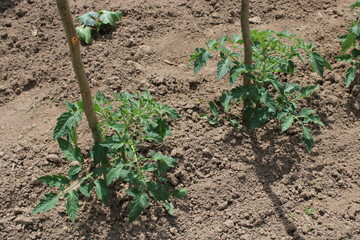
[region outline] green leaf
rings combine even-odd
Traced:
[[[164,140],[164,138],[157,133],[153,132],[146,132],[146,134],[144,138],[146,140],[150,141],[154,141],[158,143],[162,143]]]
[[[281,32],[277,34],[277,36],[282,37],[291,38],[293,35],[288,31],[281,31]]]
[[[59,198],[57,194],[55,193],[48,193],[50,194],[45,194],[45,198],[41,199],[40,198],[40,203],[33,209],[32,214],[36,214],[41,212],[45,212],[55,207],[59,200]]]
[[[70,138],[69,138],[74,145],[77,145],[78,143],[78,139],[77,130],[74,126],[72,129],[72,130]]]
[[[167,131],[169,128],[169,126],[166,120],[167,119],[158,118],[155,120],[157,124],[157,127],[153,130],[163,138],[166,136]]]
[[[302,108],[299,114],[300,117],[307,117],[311,114],[315,112],[313,109],[307,108]]]
[[[163,153],[158,152],[156,153],[152,153],[151,156],[153,160],[157,161],[161,161],[165,163],[168,167],[176,167],[176,160],[173,158],[169,156],[165,155],[161,154]]]
[[[157,165],[153,163],[149,163],[145,165],[144,166],[142,169],[144,171],[151,172],[155,170],[156,166]]]
[[[288,60],[287,67],[287,68],[286,72],[289,73],[294,73],[295,71],[295,67],[296,67],[295,63],[291,60]]]
[[[97,143],[93,146],[91,154],[93,159],[94,159],[94,164],[96,165],[100,163],[105,164],[107,164],[108,161],[107,156],[107,148],[103,146],[99,145],[99,143]]]
[[[84,196],[89,197],[90,197],[90,193],[92,189],[94,186],[94,182],[92,181],[89,183],[82,183],[79,188],[79,190]]]
[[[129,214],[129,218],[128,222],[130,223],[137,219],[138,218],[145,208],[148,207],[149,203],[149,198],[147,194],[145,193],[141,193],[137,195],[136,196],[130,203],[129,206],[130,210]]]
[[[218,62],[217,69],[217,78],[220,79],[224,77],[230,69],[230,58],[226,58],[226,60],[222,60]]]
[[[281,131],[285,131],[291,127],[294,121],[294,117],[293,115],[289,115],[287,116],[283,118],[282,117],[281,124]]]
[[[308,97],[316,91],[319,87],[319,86],[317,83],[316,85],[308,86],[301,88],[301,89],[298,96],[300,98]]]
[[[354,24],[350,29],[350,31],[358,37],[360,36],[360,22],[355,22]]]
[[[98,177],[103,174],[108,170],[107,167],[103,166],[99,166],[101,167],[94,168],[92,171],[93,177],[96,177],[94,178]]]
[[[237,87],[232,89],[231,92],[231,96],[235,99],[243,99],[247,97],[252,95],[252,93],[254,90],[252,86],[241,85]]]
[[[236,129],[240,129],[241,127],[239,122],[237,121],[239,120],[233,119],[229,119],[229,121],[230,125]]]
[[[319,126],[324,126],[324,124],[320,119],[318,115],[314,114],[310,114],[304,119],[303,123],[314,122],[316,124],[321,125]]]
[[[230,108],[231,107],[230,102],[232,99],[232,97],[228,92],[224,91],[221,97],[220,102],[223,107],[225,111],[225,112],[229,112]]]
[[[304,126],[302,130],[303,135],[302,136],[302,140],[305,145],[308,152],[310,153],[313,147],[314,143],[314,139],[312,133],[312,131],[308,128]]]
[[[274,116],[274,112],[268,108],[266,107],[262,108],[258,108],[254,109],[252,106],[245,108],[243,112],[244,116],[244,122],[245,126],[246,126],[253,129],[256,128],[260,127],[264,124],[271,118]]]
[[[172,119],[176,119],[180,118],[180,116],[178,112],[173,108],[165,104],[162,105],[164,106],[162,106],[165,112],[168,116],[168,117]]]
[[[360,55],[360,50],[356,48],[353,48],[351,51],[352,58],[355,59],[359,57]]]
[[[348,62],[354,59],[352,57],[350,54],[343,54],[345,55],[340,55],[335,57],[335,58],[337,61]]]
[[[77,127],[78,123],[82,118],[82,115],[80,111],[78,112],[73,113],[67,112],[63,113],[57,120],[57,123],[55,127],[54,132],[53,138],[56,139],[57,139],[64,136],[68,136],[71,134],[72,130],[73,127]]]
[[[359,8],[360,6],[360,0],[358,0],[350,6],[352,10],[356,8]]]
[[[168,170],[168,169],[176,166],[176,160],[171,157],[164,155],[159,152],[155,153],[151,153],[151,156],[153,160],[158,161],[157,166],[158,171],[159,175],[165,174]]]
[[[168,214],[173,215],[175,214],[175,212],[173,204],[168,202],[169,201],[165,201],[163,204],[164,207]]]
[[[223,36],[219,39],[219,43],[220,45],[224,45],[228,38],[225,34],[224,36]]]
[[[345,86],[348,87],[350,86],[351,82],[355,79],[356,73],[356,69],[351,67],[347,69],[345,79]]]
[[[277,110],[275,102],[273,97],[269,92],[265,91],[261,96],[260,101],[266,106],[274,112],[278,111]]]
[[[319,76],[323,77],[324,69],[326,62],[325,58],[318,53],[316,52],[309,52],[308,55],[308,59],[309,57],[310,64],[315,72],[319,74]]]
[[[70,161],[77,161],[81,163],[83,162],[83,157],[79,148],[77,147],[74,148],[72,144],[68,141],[63,139],[64,138],[59,138],[57,139],[59,147],[62,151],[62,152],[66,159],[67,159]]]
[[[99,14],[95,12],[91,11],[92,12],[89,12],[75,19],[78,20],[84,25],[89,26],[95,26],[96,22],[95,18],[99,17]]]
[[[92,41],[92,29],[90,27],[83,25],[82,26],[76,27],[76,31],[80,41],[86,43],[86,44],[90,44]]]
[[[202,69],[206,64],[210,58],[210,52],[209,52],[202,48],[198,49],[197,50],[196,57],[194,63],[194,73],[196,73]]]
[[[69,102],[65,102],[65,105],[67,109],[68,109],[70,113],[75,113],[78,109],[77,105],[73,103]]]
[[[119,150],[123,145],[124,147],[124,143],[123,139],[120,138],[116,136],[114,136],[114,137],[106,139],[105,140],[100,142],[99,145],[108,148],[110,150],[115,150],[115,151]]]
[[[125,128],[125,125],[124,124],[120,124],[114,123],[110,125],[109,124],[109,128],[110,128],[114,129],[117,133],[121,133],[120,134],[124,132]]]
[[[82,168],[78,165],[74,165],[76,166],[73,166],[69,169],[68,174],[68,175],[71,180],[75,180],[78,179],[78,174],[80,173],[81,169]]]
[[[209,124],[214,125],[215,125],[219,122],[217,118],[209,118],[208,120]]]
[[[294,83],[287,83],[285,86],[284,92],[287,93],[294,93],[300,90],[301,88],[302,87],[298,84]]]
[[[184,198],[187,194],[188,190],[187,188],[179,188],[181,189],[177,189],[173,191],[171,195],[176,198],[180,199]]]
[[[240,34],[238,35],[232,34],[232,38],[234,42],[234,43],[239,44],[241,44],[243,42],[242,35]]]
[[[51,187],[57,187],[61,190],[65,189],[64,188],[64,185],[68,185],[70,182],[70,181],[67,177],[60,175],[46,175],[36,179],[50,186]]]
[[[65,195],[67,200],[66,205],[66,213],[67,213],[69,217],[72,222],[75,222],[76,216],[77,213],[79,208],[78,199],[78,195],[77,191],[73,190]]]
[[[210,102],[209,103],[209,107],[210,111],[214,117],[217,117],[219,114],[218,108],[214,102],[212,101]]]
[[[169,194],[167,190],[166,191],[166,186],[165,184],[161,184],[153,181],[151,181],[147,183],[148,190],[150,194],[154,199],[156,201],[164,201],[168,199],[169,198]]]
[[[101,201],[105,204],[107,205],[109,200],[110,195],[110,191],[107,186],[106,181],[103,179],[99,179],[95,181],[95,188],[96,194]]]
[[[206,44],[209,49],[210,47],[210,49],[214,47],[217,43],[217,41],[215,40],[209,40]]]
[[[124,180],[124,179],[128,179],[129,171],[128,169],[124,169],[125,165],[121,162],[120,162],[115,165],[116,166],[111,167],[107,174],[106,175],[106,181],[107,185],[109,185],[114,182],[118,179],[120,178]]]
[[[232,87],[243,73],[247,72],[247,70],[244,66],[238,65],[233,66],[230,70],[230,84]]]
[[[109,100],[102,92],[98,91],[97,91],[95,95],[95,99],[98,101],[102,103],[104,102],[108,103],[109,101]]]
[[[109,24],[113,26],[115,26],[115,24],[116,22],[121,20],[123,15],[122,12],[111,12],[106,10],[102,10],[98,13],[100,13],[100,21],[105,24]]]
[[[134,198],[135,198],[142,193],[138,188],[130,188],[124,191],[128,194],[128,195],[133,197]]]
[[[356,35],[352,33],[349,33],[346,37],[343,43],[342,44],[342,52],[345,52],[346,51],[356,43]]]
[[[278,113],[276,118],[279,120],[283,119],[288,113],[287,111],[282,110],[281,109]]]

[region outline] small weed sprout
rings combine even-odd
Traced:
[[[316,215],[316,211],[312,208],[308,207],[305,207],[304,212],[304,214],[308,216],[312,215],[315,216]]]

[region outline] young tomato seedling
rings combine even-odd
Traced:
[[[82,24],[82,25],[76,28],[77,35],[81,41],[87,44],[90,44],[96,34],[105,34],[111,32],[114,28],[116,23],[122,19],[122,12],[111,12],[106,10],[102,10],[98,12],[91,11],[77,18]]]
[[[360,67],[360,15],[360,11],[358,11],[356,19],[354,22],[352,22],[347,34],[339,38],[342,43],[342,52],[349,52],[346,54],[340,55],[335,58],[336,60],[350,63],[350,67],[346,71],[345,80],[345,84],[348,88],[352,82],[355,78],[358,73],[359,75]],[[353,4],[351,5],[351,9],[360,8],[360,0],[358,0]],[[352,47],[351,51],[348,50]]]
[[[119,180],[127,183],[128,188],[123,190],[133,198],[129,205],[129,222],[133,221],[153,202],[161,202],[169,214],[174,214],[174,206],[170,203],[171,198],[183,198],[187,192],[186,188],[174,189],[167,183],[166,173],[176,166],[176,160],[159,152],[153,151],[147,151],[143,148],[151,142],[158,143],[163,142],[165,137],[172,135],[167,119],[178,119],[179,115],[176,110],[167,105],[155,102],[148,92],[143,94],[123,92],[119,94],[113,94],[114,102],[98,91],[94,100],[94,109],[100,119],[99,128],[101,132],[102,140],[94,145],[90,154],[93,162],[89,165],[80,149],[78,143],[77,130],[78,122],[82,119],[83,105],[81,101],[74,103],[65,103],[68,110],[57,119],[57,124],[54,131],[54,135],[65,158],[73,163],[66,175],[50,175],[42,176],[38,180],[57,189],[46,195],[34,209],[33,213],[45,212],[55,207],[60,199],[66,198],[66,212],[74,223],[79,207],[79,197],[90,197],[93,192],[104,204],[108,204],[110,196],[111,186]]]
[[[322,77],[325,68],[332,69],[326,59],[316,52],[314,44],[307,44],[302,40],[286,31],[278,33],[269,30],[263,31],[251,30],[253,61],[251,66],[245,65],[242,58],[244,41],[241,35],[224,36],[218,40],[211,40],[206,43],[207,48],[197,48],[195,53],[190,57],[190,64],[194,64],[194,72],[196,73],[204,67],[212,56],[213,52],[219,53],[219,60],[217,66],[217,78],[221,79],[228,75],[230,86],[235,86],[229,91],[224,91],[219,101],[211,101],[209,105],[212,116],[208,116],[210,124],[218,124],[221,111],[225,113],[225,118],[229,120],[231,125],[236,127],[240,126],[238,121],[239,117],[234,116],[231,112],[231,106],[247,101],[242,113],[243,124],[249,128],[256,128],[261,126],[267,122],[270,118],[276,118],[281,122],[281,131],[286,131],[295,123],[302,127],[302,140],[305,145],[307,150],[310,152],[314,144],[313,134],[308,126],[310,122],[323,126],[322,122],[312,109],[308,108],[300,108],[297,102],[303,98],[307,98],[318,89],[319,85],[304,86],[294,83],[281,81],[280,73],[289,75],[294,73],[296,69],[295,57],[304,64],[304,59],[302,55],[306,52],[310,65]],[[237,81],[242,74],[244,74],[253,81],[251,85],[235,85]]]

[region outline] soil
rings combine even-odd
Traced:
[[[80,96],[73,72],[64,33],[55,2],[51,0],[0,0],[0,173],[0,239],[102,239],[245,240],[269,240],[312,239],[321,240],[360,239],[360,86],[358,81],[345,89],[343,78],[346,66],[333,60],[341,48],[337,38],[346,33],[347,26],[356,17],[349,8],[351,0],[277,0],[251,1],[251,27],[256,29],[287,30],[318,46],[318,51],[329,59],[334,69],[321,78],[310,71],[300,71],[290,81],[308,84],[320,83],[319,91],[305,104],[316,110],[326,125],[315,131],[316,143],[312,154],[308,154],[301,143],[298,129],[294,128],[288,133],[282,133],[274,120],[254,131],[238,131],[225,124],[214,127],[199,117],[199,113],[207,112],[207,102],[221,95],[222,90],[230,88],[227,82],[216,80],[214,67],[207,67],[196,75],[187,67],[189,56],[198,47],[202,47],[206,41],[227,34],[240,32],[240,1],[201,0],[140,0],[136,1],[82,0],[70,1],[74,18],[89,11],[105,9],[124,12],[124,18],[112,34],[96,39],[90,46],[82,46],[83,59],[93,92],[100,90],[106,93],[149,89],[158,101],[169,104],[178,110],[182,116],[179,121],[172,123],[174,136],[160,146],[161,150],[177,159],[179,165],[171,175],[173,183],[179,187],[186,187],[190,190],[186,199],[175,202],[176,216],[170,216],[156,206],[151,207],[133,224],[126,223],[128,199],[122,199],[120,190],[113,197],[109,207],[104,206],[94,198],[83,202],[76,223],[71,223],[62,207],[37,215],[30,214],[40,197],[50,189],[35,180],[45,174],[65,173],[69,163],[62,157],[52,134],[57,118],[65,109],[63,101],[76,101]],[[89,142],[89,132],[83,129],[79,138]]]

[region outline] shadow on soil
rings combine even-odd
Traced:
[[[80,233],[86,239],[94,239],[99,233],[107,236],[103,239],[128,239],[130,233],[135,240],[141,235],[145,235],[145,239],[152,239],[147,235],[152,233],[160,221],[165,221],[160,224],[166,224],[165,222],[171,226],[177,228],[178,225],[175,218],[165,214],[161,208],[155,208],[155,206],[153,211],[148,211],[147,215],[140,216],[141,220],[137,220],[129,224],[127,221],[129,210],[127,206],[131,199],[127,196],[123,197],[113,196],[110,201],[109,205],[110,213],[108,214],[99,208],[100,201],[93,201],[89,208],[91,213],[86,215],[90,216],[79,225]],[[156,236],[160,239],[168,239],[170,236],[165,232],[156,232]],[[97,232],[102,230],[107,232],[107,234]],[[118,191],[117,188],[114,192]]]
[[[250,132],[248,137],[251,139],[252,150],[255,157],[255,161],[247,161],[246,163],[253,166],[256,174],[263,186],[264,190],[275,207],[275,211],[289,235],[295,237],[294,234],[298,228],[287,216],[287,212],[283,208],[280,197],[272,191],[271,186],[274,182],[281,180],[283,176],[290,173],[296,163],[300,160],[300,156],[297,154],[296,149],[300,149],[299,144],[293,144],[290,139],[278,141],[276,138],[276,133],[269,131],[265,134],[263,134],[264,137],[259,139],[255,130]],[[270,146],[264,149],[259,142],[265,142],[269,142]],[[286,151],[278,151],[280,152],[273,151],[279,147],[277,146],[283,146]],[[299,236],[295,239],[303,240]],[[293,138],[293,135],[288,137]]]
[[[360,118],[360,82],[358,78],[356,81],[357,82],[352,83],[350,87],[351,88],[350,93],[351,91],[351,95],[348,97],[346,105],[347,114],[348,114],[352,113],[356,118]]]
[[[21,0],[1,0],[0,3],[0,13],[2,13],[9,8],[12,8],[18,4]]]

